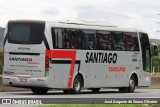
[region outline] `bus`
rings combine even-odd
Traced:
[[[151,80],[151,52],[149,40],[148,35],[146,32],[136,29],[120,28],[115,26],[107,25],[103,26],[91,24],[72,23],[54,22],[34,20],[12,20],[8,22],[5,32],[3,52],[4,56],[3,61],[3,85],[17,87],[26,88],[31,89],[33,93],[38,94],[43,94],[47,93],[49,89],[61,89],[65,93],[73,93],[77,94],[80,93],[82,88],[90,90],[93,92],[99,92],[101,88],[117,88],[121,92],[134,92],[136,86],[140,86],[145,87],[150,86]]]

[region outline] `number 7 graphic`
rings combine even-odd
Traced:
[[[69,76],[68,83],[67,87],[70,88],[72,87],[72,83],[74,71],[75,63],[76,55],[76,51],[70,50],[46,50],[46,55],[50,58],[62,58],[63,59],[68,58],[66,59],[70,58],[71,60],[71,64]]]

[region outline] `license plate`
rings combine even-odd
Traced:
[[[27,82],[27,78],[19,78],[19,82]]]

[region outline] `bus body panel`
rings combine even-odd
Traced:
[[[111,52],[103,51],[89,51],[77,50],[76,58],[77,62],[79,60],[81,61],[80,64],[75,64],[74,73],[75,76],[78,72],[82,74],[83,76],[84,82],[84,86],[85,88],[102,87],[115,87],[128,86],[129,78],[132,75],[129,75],[133,72],[137,73],[137,75],[141,75],[141,71],[140,64],[139,59],[140,61],[140,53],[138,52],[127,52],[129,53],[116,51]],[[62,66],[62,62],[61,64],[57,64],[59,63],[51,65],[51,66],[49,74],[49,79],[50,77],[51,81],[56,81],[56,83],[50,83],[49,87],[50,86],[54,86],[51,88],[54,88],[55,84],[57,84],[56,87],[67,88],[67,84],[69,76],[69,75],[71,64],[63,64],[63,68]],[[101,63],[86,63],[85,60],[87,60],[86,57],[86,53],[89,53],[87,52],[92,53],[98,53],[96,52],[103,53],[116,53],[117,55],[117,61],[115,64]],[[127,62],[123,59],[126,58],[129,60]],[[61,60],[57,58],[53,60]],[[78,71],[78,65],[80,69]]]
[[[10,77],[10,79],[8,79],[8,83],[5,82],[6,80],[3,81],[4,83],[4,85],[9,85],[9,83],[12,83],[12,85],[26,86],[30,84],[30,86],[34,85],[37,86],[38,84],[32,81],[36,80],[37,82],[36,78],[44,78],[45,74],[45,52],[44,50],[45,48],[43,44],[35,46],[31,45],[22,45],[12,44],[6,43],[4,50],[4,67],[3,76],[4,78],[8,78],[9,75]],[[40,83],[39,86],[41,86]]]

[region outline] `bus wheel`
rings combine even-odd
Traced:
[[[73,85],[72,93],[76,94],[80,93],[82,85],[82,81],[81,77],[77,75],[74,80]]]
[[[31,88],[31,91],[35,94],[46,94],[48,92],[48,88],[41,88],[35,87],[37,88]]]
[[[132,75],[129,81],[128,93],[129,92],[134,92],[136,84],[135,77],[133,76]]]
[[[93,93],[98,93],[100,90],[100,88],[91,88],[91,89]]]
[[[135,77],[133,76],[132,75],[129,81],[129,86],[127,87],[120,87],[119,90],[121,92],[130,92],[128,93],[133,92],[134,92],[136,84]]]

